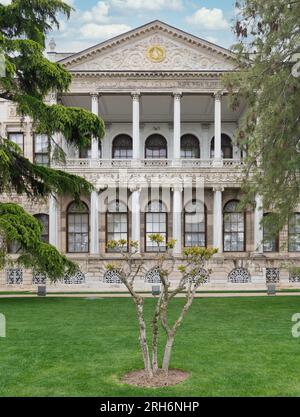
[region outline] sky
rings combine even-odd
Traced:
[[[224,47],[229,48],[235,41],[232,31],[232,26],[235,13],[235,0],[63,0],[73,6],[75,10],[68,21],[62,18],[59,31],[53,31],[48,38],[54,38],[57,51],[74,52],[79,51],[142,25],[157,19],[214,43]],[[0,3],[9,4],[11,0],[0,0]]]

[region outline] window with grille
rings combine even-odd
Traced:
[[[245,213],[241,211],[238,207],[240,201],[234,200],[227,202],[224,208],[223,218],[224,228],[223,238],[224,248],[224,252],[241,252],[245,250]]]
[[[33,216],[41,223],[42,229],[41,238],[44,242],[49,243],[49,215],[40,213]]]
[[[113,141],[112,154],[112,158],[115,159],[131,159],[133,155],[133,151],[132,146],[133,148],[132,142],[132,138],[128,135],[118,135]]]
[[[24,134],[20,132],[12,132],[8,133],[8,139],[16,144],[21,148],[23,154],[24,152]]]
[[[166,139],[162,136],[158,134],[154,134],[147,138],[145,145],[145,158],[148,159],[163,159],[167,158],[167,143]]]
[[[74,202],[69,205],[67,212],[67,247],[69,253],[89,253],[89,212],[88,208],[85,203],[81,202],[78,204]]]
[[[166,250],[167,236],[167,214],[166,209],[163,203],[159,201],[149,202],[147,209],[147,211],[145,214],[145,226],[146,231],[145,235],[146,243],[146,252],[155,252],[162,251],[162,252]],[[154,242],[151,241],[150,236],[150,235],[154,234],[158,234],[162,235],[163,239],[163,243],[159,246]]]
[[[10,268],[6,270],[6,274],[7,284],[16,285],[16,284],[19,285],[23,283],[23,273],[22,269],[18,268]]]
[[[196,158],[200,158],[200,147],[198,138],[196,136],[189,134],[187,134],[181,137],[181,158],[191,159]]]
[[[278,252],[279,250],[279,238],[277,234],[277,236],[270,232],[272,231],[267,229],[269,228],[265,225],[263,228],[263,251],[266,252]],[[264,216],[265,217],[269,215],[269,213],[265,213]]]
[[[290,216],[289,222],[288,233],[288,240],[289,252],[300,252],[300,213],[295,213]]]
[[[184,215],[184,247],[190,247],[195,246],[206,247],[206,208],[204,204],[200,202],[194,201],[186,205]]]
[[[49,166],[50,160],[50,144],[48,135],[42,134],[35,134],[34,137],[34,161],[37,165],[48,166]]]
[[[251,277],[249,271],[245,268],[241,267],[239,268],[235,268],[229,273],[228,277],[228,281],[232,283],[250,283],[251,281]]]
[[[109,204],[107,214],[107,223],[106,221],[107,229],[107,242],[112,240],[117,241],[122,240],[126,240],[128,243],[128,215],[127,206],[123,203],[118,200]],[[107,252],[114,252],[119,249],[107,248]]]
[[[228,135],[224,134],[222,134],[221,137],[221,154],[222,158],[227,159],[232,159],[233,157],[233,148],[231,139]],[[214,158],[215,150],[215,139],[214,136],[211,142],[211,158]]]

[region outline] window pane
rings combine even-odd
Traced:
[[[9,140],[13,142],[18,145],[21,149],[23,152],[24,150],[24,137],[23,133],[9,133],[8,136]]]

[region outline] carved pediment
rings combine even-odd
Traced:
[[[139,32],[137,29],[133,37],[129,34],[121,36],[118,41],[106,42],[88,50],[88,51],[73,55],[62,62],[67,68],[73,71],[221,71],[233,69],[232,56],[230,52],[193,36],[172,28],[166,32],[167,25],[163,24],[159,25],[157,24],[145,31],[145,27]]]

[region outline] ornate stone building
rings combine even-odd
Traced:
[[[101,142],[95,138],[90,149],[77,150],[67,146],[62,136],[57,138],[66,153],[66,163],[58,168],[83,176],[94,184],[96,190],[89,198],[82,196],[83,204],[78,208],[69,196],[53,197],[38,205],[16,195],[15,201],[23,205],[44,224],[43,237],[80,264],[81,273],[74,277],[65,277],[59,284],[48,286],[48,290],[83,290],[100,291],[124,290],[115,273],[105,273],[105,264],[118,260],[121,255],[107,250],[106,245],[108,240],[121,238],[138,241],[140,253],[147,261],[150,269],[157,252],[149,240],[149,234],[157,232],[163,234],[166,242],[171,236],[177,240],[175,253],[180,263],[182,247],[193,245],[217,247],[219,252],[210,263],[211,273],[205,285],[207,289],[234,289],[265,288],[267,282],[277,282],[284,287],[298,285],[300,277],[290,276],[285,265],[287,261],[298,262],[300,247],[300,231],[296,221],[300,215],[296,213],[277,239],[270,238],[260,227],[260,220],[264,214],[258,196],[255,210],[240,211],[237,204],[241,196],[240,188],[242,176],[243,155],[233,141],[236,128],[245,108],[245,103],[233,112],[221,83],[221,74],[234,70],[233,55],[227,50],[158,21],[156,21],[78,53],[56,53],[54,41],[50,45],[49,58],[64,65],[74,75],[70,91],[61,97],[51,96],[48,101],[54,103],[58,100],[66,106],[79,106],[100,115],[106,123],[106,134]],[[17,116],[13,104],[0,100],[0,126],[2,135],[7,135],[22,147],[25,156],[37,163],[55,165],[48,154],[48,137],[33,133],[30,120],[21,121]],[[45,281],[45,277],[15,268],[9,268],[0,273],[0,289],[33,289],[36,285]],[[157,278],[154,270],[147,274],[141,274],[137,282],[140,289],[149,290]],[[175,283],[178,274],[174,271],[173,278]]]

